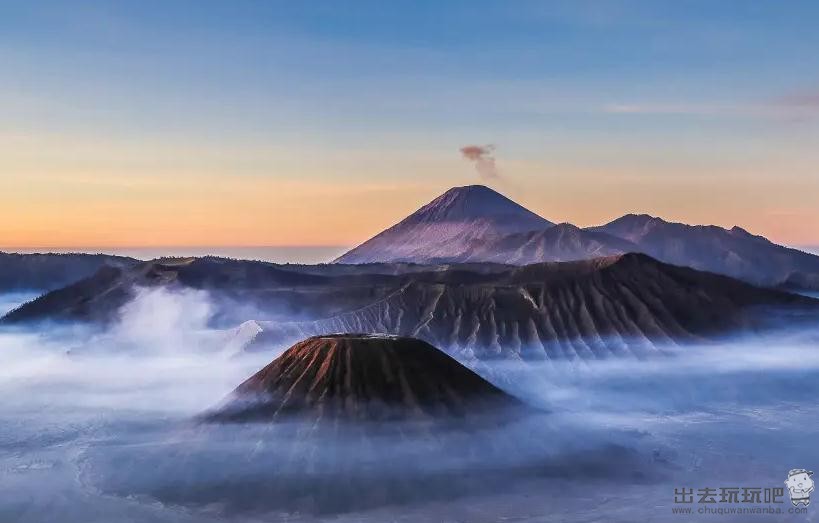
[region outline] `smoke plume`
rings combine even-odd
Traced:
[[[473,163],[477,172],[482,179],[487,180],[496,180],[501,177],[496,165],[496,161],[494,156],[495,146],[491,144],[485,145],[467,145],[459,149],[463,158]]]

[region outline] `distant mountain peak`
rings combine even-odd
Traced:
[[[503,217],[521,219],[533,222],[538,228],[552,224],[503,195],[488,187],[481,185],[469,185],[449,189],[441,195],[405,219],[402,223],[411,222],[441,222],[464,221]]]
[[[736,236],[743,236],[747,238],[763,241],[767,243],[771,243],[769,239],[761,235],[756,235],[739,226],[733,226],[730,230],[731,233]]]
[[[577,226],[568,222],[563,222],[555,225],[553,229],[557,231],[581,231],[581,229]]]
[[[452,187],[443,194],[451,193],[455,193],[486,192],[490,193],[499,194],[498,192],[485,185],[479,184],[472,184],[468,185]]]
[[[663,224],[670,223],[662,218],[648,214],[641,214],[631,213],[623,216],[611,223],[623,222],[621,223],[638,224],[648,224],[652,223]]]
[[[334,262],[355,264],[360,263],[408,261],[419,263],[462,260],[475,243],[485,241],[502,235],[540,230],[551,227],[552,223],[492,189],[481,184],[451,188],[401,221],[338,258]]]

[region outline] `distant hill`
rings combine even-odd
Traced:
[[[43,321],[75,321],[108,322],[116,319],[120,308],[135,297],[137,288],[198,289],[210,290],[219,303],[224,314],[235,312],[237,316],[228,316],[226,322],[246,319],[243,315],[259,311],[258,307],[281,310],[286,317],[296,314],[299,306],[291,290],[294,286],[303,289],[329,282],[328,278],[318,275],[290,271],[271,263],[206,257],[196,258],[162,259],[138,263],[129,267],[102,266],[96,273],[62,288],[54,290],[8,313],[0,321],[7,324]],[[352,294],[354,289],[347,289]]]
[[[356,264],[379,262],[399,262],[428,263],[461,261],[471,248],[472,242],[495,236],[539,230],[553,224],[486,186],[478,185],[452,188],[398,223],[336,259],[336,263]]]
[[[7,292],[34,291],[43,292],[63,287],[93,274],[103,266],[124,268],[134,266],[138,261],[134,259],[125,257],[101,254],[86,254],[76,253],[60,254],[56,253],[24,254],[0,252],[0,293]]]

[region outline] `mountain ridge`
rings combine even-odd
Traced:
[[[629,254],[572,262],[546,262],[512,269],[497,275],[496,279],[468,285],[410,281],[391,294],[367,306],[332,317],[308,322],[259,322],[262,330],[257,343],[283,343],[324,332],[377,332],[416,337],[465,358],[492,359],[498,357],[521,359],[596,359],[628,354],[641,357],[668,346],[712,342],[729,333],[750,333],[769,328],[773,315],[764,314],[762,309],[818,313],[819,301],[769,289],[762,289],[729,277],[666,264],[645,255]]]
[[[515,265],[523,265],[542,262],[572,261],[635,252],[640,252],[640,248],[632,242],[601,232],[585,230],[569,223],[560,223],[551,227],[539,230],[496,237],[483,241],[475,241],[474,247],[458,261],[463,262],[501,263]]]
[[[374,262],[433,263],[490,263],[523,265],[547,261],[566,261],[634,252],[644,253],[664,262],[731,276],[758,285],[774,287],[802,282],[814,282],[819,276],[819,256],[776,244],[737,225],[729,229],[713,225],[689,225],[646,214],[627,214],[602,225],[582,228],[567,223],[555,224],[541,218],[499,194],[483,185],[452,188],[400,222],[349,251],[333,262],[353,264]],[[514,209],[514,227],[504,226],[503,209]]]
[[[632,242],[639,247],[640,251],[662,261],[726,275],[757,285],[772,287],[781,285],[795,274],[819,274],[819,257],[799,250],[773,243],[763,236],[753,234],[738,226],[727,229],[713,225],[690,225],[647,215],[629,214],[601,226],[592,227],[587,230],[604,233]]]
[[[410,271],[387,275],[380,265],[367,275],[367,264],[339,275],[331,264],[323,276],[319,265],[303,272],[270,264],[227,260],[195,260],[185,263],[149,262],[129,270],[106,268],[93,277],[36,299],[1,318],[4,324],[61,321],[113,322],[119,318],[119,309],[135,297],[139,288],[207,291],[213,327],[229,329],[242,339],[231,351],[286,345],[310,336],[338,332],[380,333],[416,337],[464,358],[566,359],[596,359],[625,354],[641,357],[669,346],[713,342],[728,334],[749,335],[773,327],[780,314],[816,318],[819,301],[781,291],[760,288],[726,276],[663,263],[643,254],[630,253],[570,262],[545,262],[523,266],[494,266],[490,272],[475,264],[414,268]]]
[[[57,289],[89,276],[104,266],[121,267],[130,267],[140,262],[136,259],[122,256],[99,254],[73,253],[13,253],[0,251],[0,293],[5,292],[36,291],[43,292]]]

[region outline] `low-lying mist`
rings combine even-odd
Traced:
[[[5,293],[7,294],[0,293],[0,318],[4,315],[22,304],[36,298],[39,294],[35,292],[16,292],[12,293]]]
[[[819,360],[816,331],[785,329],[764,338],[734,340],[705,346],[669,347],[657,358],[595,361],[483,362],[472,367],[486,378],[533,406],[532,414],[477,430],[423,431],[393,425],[366,431],[348,427],[319,431],[295,421],[276,425],[200,424],[193,417],[223,400],[236,386],[274,358],[285,346],[258,353],[237,352],[236,331],[208,328],[214,308],[206,292],[145,290],[123,309],[119,320],[104,330],[66,325],[0,332],[0,521],[180,521],[496,521],[503,518],[524,521],[670,521],[676,487],[781,486],[789,469],[818,467],[819,451],[815,451]],[[723,521],[747,521],[747,517],[724,516]],[[780,519],[805,520],[805,515],[784,515]]]

